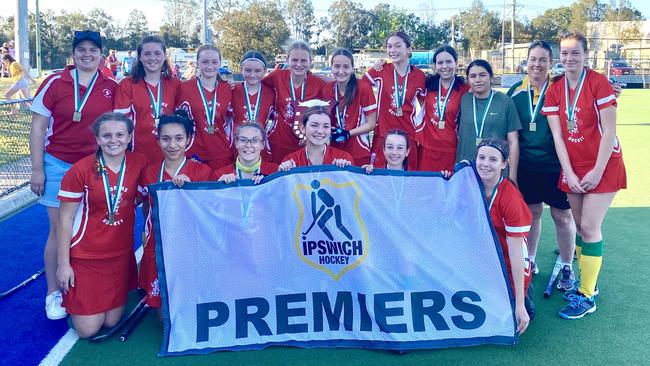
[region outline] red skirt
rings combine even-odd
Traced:
[[[63,296],[63,305],[69,314],[80,315],[92,315],[99,314],[126,304],[128,292],[136,288],[137,284],[137,267],[134,252],[116,257],[103,259],[91,259],[71,258],[70,263],[75,277],[75,287],[71,287]]]
[[[604,193],[617,192],[618,190],[627,188],[627,182],[625,166],[622,158],[610,158],[603,174],[600,182],[596,188],[587,193]],[[593,166],[574,166],[573,169],[575,174],[581,179],[590,171],[593,169]],[[568,185],[567,177],[565,175],[562,171],[558,185],[558,186],[563,192],[572,193]]]
[[[456,152],[445,152],[428,149],[420,145],[417,149],[417,153],[418,171],[430,171],[437,172],[445,170],[452,172],[454,168],[456,156]]]
[[[146,291],[146,303],[150,306],[156,308],[161,308],[161,303],[157,267],[155,255],[155,247],[152,245],[147,245],[144,249],[143,256],[140,265],[140,269],[138,281],[140,287]]]

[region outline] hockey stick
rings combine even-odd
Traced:
[[[559,254],[556,260],[548,283],[546,288],[544,292],[544,298],[549,298],[555,286],[555,283],[557,279],[557,277],[562,267],[561,261],[561,257]]]
[[[31,276],[19,284],[12,288],[4,292],[0,293],[0,299],[12,294],[19,289],[25,286],[36,279],[45,272],[45,268],[42,268]]]
[[[129,324],[124,327],[124,331],[120,334],[119,340],[122,342],[126,341],[128,337],[133,331],[140,322],[144,316],[151,307],[150,306],[145,304],[145,306],[140,309],[138,313],[134,316],[133,320]]]
[[[127,317],[125,317],[113,327],[109,329],[104,333],[94,337],[89,340],[91,343],[95,343],[100,342],[103,340],[111,337],[119,331],[132,319],[146,306],[146,297],[140,300],[140,301]]]

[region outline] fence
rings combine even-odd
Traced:
[[[20,99],[22,100],[0,101],[0,198],[1,198],[14,191],[29,184],[31,173],[31,163],[29,153],[29,137],[31,122],[31,113],[29,110],[29,103],[32,99]]]

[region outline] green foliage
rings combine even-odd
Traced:
[[[216,44],[221,49],[224,59],[239,60],[246,50],[257,50],[263,53],[267,59],[272,59],[275,54],[282,52],[282,47],[289,39],[290,31],[283,17],[280,5],[275,1],[254,1],[241,9],[232,10],[217,19],[213,26],[217,35]]]
[[[359,3],[355,3],[349,0],[340,0],[333,2],[329,9],[330,21],[328,25],[334,39],[334,43],[340,47],[345,47],[350,49],[372,47],[370,36],[375,24],[375,17]]]
[[[562,7],[547,10],[541,15],[535,18],[530,22],[533,30],[533,36],[535,39],[550,40],[557,40],[559,36],[569,31],[572,20],[572,12],[570,6],[560,6]]]
[[[314,16],[314,9],[311,0],[288,0],[286,4],[286,19],[291,31],[291,36],[295,39],[300,39],[309,42],[312,34],[312,28],[316,23]]]
[[[469,9],[461,12],[457,17],[458,21],[457,25],[462,31],[462,37],[461,41],[473,56],[476,51],[480,49],[488,49],[494,47],[501,35],[501,23],[497,14],[489,11],[480,0],[475,0]]]

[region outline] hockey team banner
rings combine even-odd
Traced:
[[[261,349],[273,345],[308,347],[351,347],[400,350],[493,344],[516,344],[514,303],[500,247],[489,220],[483,193],[473,167],[460,167],[449,181],[434,173],[398,173],[381,170],[369,175],[357,168],[313,167],[301,168],[268,177],[259,185],[243,182],[229,185],[214,182],[186,184],[181,190],[168,183],[153,186],[157,257],[164,324],[164,331],[161,355],[196,354],[216,351]]]

